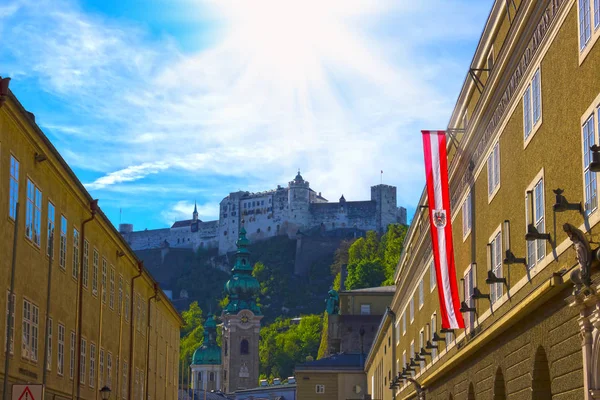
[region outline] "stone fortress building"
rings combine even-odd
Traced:
[[[249,239],[256,241],[283,234],[293,239],[298,232],[318,228],[327,231],[345,228],[353,228],[363,230],[374,230],[382,233],[386,231],[389,224],[398,223],[407,224],[406,208],[397,206],[396,187],[382,184],[371,186],[371,199],[363,201],[346,201],[343,194],[337,203],[332,203],[310,188],[309,182],[304,180],[299,170],[297,176],[284,187],[278,185],[276,189],[257,193],[241,191],[231,193],[220,202],[219,220],[210,221],[200,221],[195,207],[191,219],[176,222],[169,228],[139,231],[133,231],[133,224],[120,224],[119,231],[134,250],[158,248],[163,246],[189,248],[218,248],[220,255],[235,250],[236,239],[244,219]]]

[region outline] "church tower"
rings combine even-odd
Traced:
[[[242,224],[237,243],[236,261],[232,271],[231,279],[225,285],[225,289],[229,302],[223,311],[221,318],[223,323],[222,336],[223,384],[225,393],[231,393],[237,390],[258,387],[259,369],[259,348],[260,322],[263,316],[256,302],[260,287],[258,281],[252,275],[253,268],[250,263],[249,258],[250,253],[247,247],[249,242],[246,236],[246,232]]]
[[[198,214],[196,202],[195,202],[193,214],[193,219],[192,217],[193,222],[199,221],[198,220]]]

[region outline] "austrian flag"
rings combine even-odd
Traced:
[[[464,321],[460,312],[460,302],[457,284],[453,249],[450,205],[448,183],[448,174],[445,131],[422,131],[427,186],[428,204],[430,219],[430,228],[438,288],[442,328],[449,329],[455,329],[464,328]]]

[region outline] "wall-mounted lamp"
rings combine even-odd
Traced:
[[[431,341],[428,340],[426,343],[426,347],[424,348],[429,349],[438,349],[438,346],[437,345],[433,345]],[[434,334],[435,336],[435,333]]]
[[[428,207],[428,205],[419,205],[418,208],[421,209],[427,209]]]
[[[434,332],[432,337],[432,341],[434,342],[438,342],[443,341],[446,339],[443,337],[439,336],[437,332]]]
[[[461,306],[459,310],[462,313],[468,313],[466,312],[474,313],[476,312],[476,308],[474,307],[470,307],[465,301],[461,301]]]
[[[416,353],[415,356],[414,360],[417,362],[426,361],[425,358],[422,357],[420,353]]]
[[[410,358],[410,366],[414,368],[416,368],[414,367],[420,368],[420,364],[416,362],[414,358]]]
[[[507,265],[518,264],[523,264],[527,266],[526,258],[518,258],[512,253],[510,241],[511,237],[510,230],[510,221],[505,219],[504,224],[504,233],[505,253],[505,257],[503,263]]]
[[[405,372],[405,374],[410,372],[414,372],[415,370],[411,365],[410,363],[406,363],[406,366],[404,370]]]
[[[47,158],[44,154],[35,152],[34,159],[35,163],[39,163],[47,160]]]
[[[487,278],[485,282],[489,285],[493,284],[502,283],[506,285],[508,283],[507,282],[506,278],[502,277],[503,278],[496,277],[496,276],[493,271],[490,270],[489,269]]]
[[[440,328],[440,333],[446,334],[449,333],[454,334],[454,329],[448,328],[442,328],[441,330]]]
[[[431,356],[431,353],[426,351],[426,350],[423,346],[420,351],[419,355],[423,357],[430,356]]]
[[[590,147],[592,160],[590,163],[589,167],[590,171],[595,172],[600,172],[600,146],[599,146],[595,144],[594,145]]]
[[[486,299],[490,300],[490,296],[491,295],[482,293],[477,287],[473,287],[473,293],[471,296],[471,298],[475,300],[480,299]]]
[[[578,211],[579,213],[583,213],[583,208],[580,202],[578,203],[569,203],[565,197],[561,194],[565,191],[562,189],[558,188],[552,191],[556,194],[556,202],[553,206],[554,212],[562,212],[570,210],[574,211]]]
[[[121,250],[117,250],[116,252],[117,258],[123,257],[126,254]]]

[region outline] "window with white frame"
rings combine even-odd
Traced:
[[[80,369],[79,373],[80,381],[81,384],[85,384],[86,376],[86,361],[87,345],[87,341],[85,338],[81,338],[80,347],[81,345],[80,352]]]
[[[48,334],[46,338],[46,343],[47,361],[46,368],[49,372],[51,370],[52,360],[52,350],[53,328],[53,323],[52,318],[48,318]]]
[[[123,362],[123,366],[122,371],[123,373],[122,382],[127,382],[127,377],[128,363],[124,361]],[[128,385],[124,385],[126,384],[122,385],[122,397],[123,399],[127,399],[128,387]]]
[[[64,270],[66,267],[67,244],[67,220],[64,215],[61,215],[61,232],[60,241],[59,262],[59,266]]]
[[[429,340],[432,341],[434,333],[437,331],[437,317],[436,313],[434,313],[431,318],[430,325],[430,329]],[[437,349],[433,348],[432,350],[431,348],[431,355],[432,361],[437,357],[438,353]]]
[[[425,334],[424,329],[421,329],[420,333],[419,334],[419,347],[417,351],[419,354],[422,348],[423,350],[425,346]],[[425,361],[420,361],[420,369],[422,370],[424,369],[426,364]]]
[[[99,258],[99,254],[98,252],[95,248],[93,252],[92,274],[92,292],[95,296],[97,294],[98,284],[98,272]]]
[[[89,287],[88,286],[89,278],[89,242],[86,240],[84,240],[83,251],[83,255],[82,276],[82,283],[85,288]]]
[[[499,145],[498,141],[493,147],[488,157],[487,163],[488,183],[488,196],[493,195],[499,186],[500,182],[500,166]]]
[[[528,219],[528,224],[530,223],[541,233],[545,232],[544,201],[544,189],[543,178],[541,178],[535,185],[533,189],[526,194],[526,211]],[[539,240],[531,241],[527,241],[527,258],[528,268],[532,268],[534,266],[545,257],[546,240],[541,239]]]
[[[419,282],[418,290],[419,294],[419,309],[421,309],[423,307],[424,303],[424,282],[423,277]]]
[[[48,219],[47,242],[47,255],[50,256],[50,238],[52,237],[53,242],[52,245],[52,249],[56,248],[56,241],[54,236],[55,224],[55,207],[52,202],[48,202],[47,221]]]
[[[472,207],[471,200],[472,202],[471,192],[469,192],[463,203],[462,208],[462,221],[463,235],[463,239],[467,237],[471,233],[472,219]]]
[[[93,388],[95,385],[95,379],[96,357],[96,346],[94,343],[90,343],[90,358],[89,379],[89,386]]]
[[[411,360],[414,360],[415,356],[415,344],[413,339],[410,344],[410,356]]]
[[[405,368],[407,364],[407,355],[406,351],[403,351],[402,358],[403,368]]]
[[[65,335],[65,326],[61,324],[58,324],[57,352],[57,372],[61,377],[64,373],[64,357]]]
[[[15,321],[16,296],[13,292],[12,299],[12,303],[10,300],[10,291],[7,291],[6,302],[6,315],[5,324],[7,331],[9,324],[9,317],[11,322],[10,332],[6,332],[5,336],[4,345],[4,351],[6,351],[6,339],[10,340],[10,345],[9,350],[10,354],[14,354],[14,343]]]
[[[592,36],[591,21],[592,9],[592,3],[588,0],[578,0],[579,18],[579,37],[580,51],[584,50],[590,40]],[[595,23],[599,23],[597,17]],[[597,1],[593,3],[596,5]]]
[[[111,387],[112,385],[112,355],[109,351],[107,354],[107,378],[106,382],[108,387]]]
[[[318,394],[324,394],[325,392],[325,385],[319,384],[315,386],[315,392]]]
[[[136,310],[136,314],[137,330],[140,331],[141,329],[141,306],[142,302],[141,295],[138,293],[136,297],[137,303]],[[369,304],[368,311],[370,315],[370,306]],[[361,306],[361,314],[362,312],[362,304]]]
[[[23,300],[22,331],[22,357],[33,361],[37,361],[38,340],[39,322],[39,308],[35,305],[26,299]]]
[[[104,370],[105,364],[105,352],[103,348],[100,348],[99,353],[99,368],[98,372],[99,376],[99,387],[103,388],[104,384],[105,374],[105,368]]]
[[[583,169],[585,188],[585,193],[584,206],[586,215],[588,215],[594,211],[595,211],[598,205],[597,192],[597,186],[596,173],[591,171],[589,167],[592,160],[592,154],[590,147],[596,144],[595,119],[594,113],[592,113],[582,126],[583,158]]]
[[[126,324],[128,321],[129,323],[130,306],[130,302],[129,287],[127,284],[125,287],[125,296],[124,311],[125,315],[124,315]]]
[[[414,310],[415,306],[414,297],[414,292],[412,296],[411,295],[410,303],[409,307],[410,307],[410,319],[411,325],[414,320]]]
[[[541,99],[541,85],[540,70],[538,67],[530,82],[527,86],[523,95],[524,135],[524,139],[527,140],[533,130],[537,126],[541,119],[542,112]]]
[[[27,192],[26,213],[25,234],[27,238],[39,247],[41,239],[41,218],[42,196],[40,189],[29,179],[27,179]]]
[[[371,305],[369,304],[361,304],[360,307],[360,311],[361,315],[370,315],[371,313]]]
[[[109,308],[114,309],[115,286],[115,271],[114,267],[111,267],[110,274],[110,282],[109,303]]]
[[[452,343],[454,340],[454,334],[451,332],[447,332],[445,335],[446,348],[450,347]]]
[[[402,315],[402,334],[404,335],[406,334],[407,324],[407,320],[406,313],[405,311]]]
[[[399,344],[401,335],[400,328],[400,321],[396,321],[395,330],[396,328],[396,344]]]
[[[75,332],[71,330],[70,345],[70,379],[74,379],[75,358],[75,353],[76,341]]]
[[[501,231],[499,231],[494,237],[490,244],[490,252],[491,269],[494,274],[497,278],[503,278],[502,263],[502,244]],[[490,284],[490,298],[492,305],[501,298],[503,293],[503,284],[501,283]]]
[[[105,305],[106,304],[107,282],[107,264],[106,259],[103,258],[102,261],[102,283],[101,281],[102,287],[101,289],[102,293],[102,301]]]
[[[79,232],[77,229],[73,229],[73,254],[72,273],[72,277],[77,280],[79,276]]]
[[[474,290],[474,270],[471,264],[466,270],[463,280],[464,300],[468,307],[475,307],[475,301],[472,297]],[[474,319],[475,313],[467,312],[465,315],[465,322],[467,331],[472,331],[474,327]]]
[[[123,302],[123,276],[121,275],[119,276],[118,287],[118,303],[117,301],[118,311],[117,309],[119,316],[122,312]]]
[[[429,265],[430,281],[430,292],[431,292],[435,289],[436,285],[436,274],[435,263],[433,259],[432,259]]]
[[[15,157],[11,155],[10,160],[10,176],[9,180],[10,184],[9,193],[9,217],[14,220],[16,217],[16,213],[18,200],[19,182],[19,173],[20,163]]]

